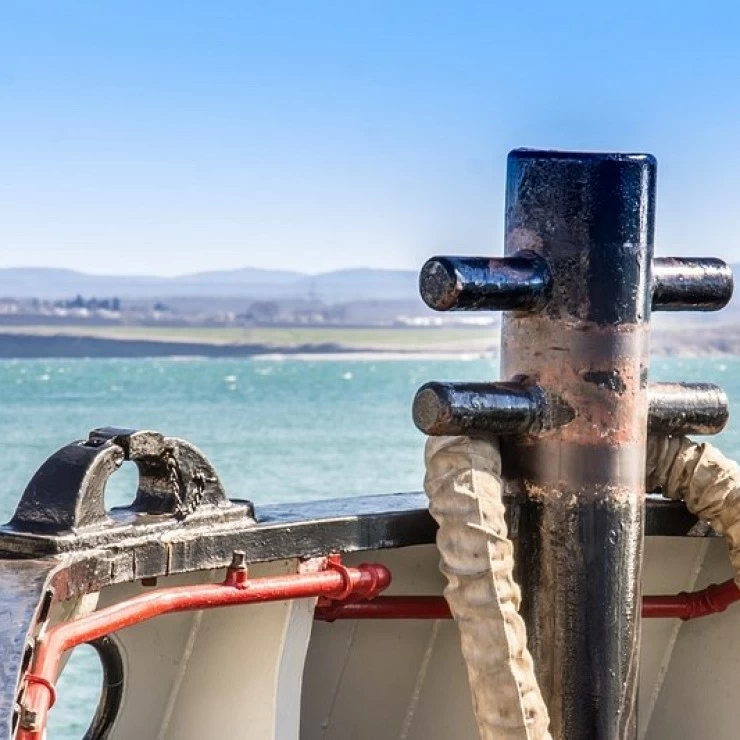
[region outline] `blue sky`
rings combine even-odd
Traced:
[[[317,271],[362,265],[416,269],[430,253],[501,253],[505,156],[513,146],[648,151],[659,157],[658,253],[705,254],[740,260],[740,5],[734,3],[584,2],[331,2],[245,0],[222,2],[4,0],[0,5],[0,265],[63,266],[92,272],[177,274],[199,270],[251,266]]]

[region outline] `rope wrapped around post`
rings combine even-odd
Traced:
[[[548,712],[536,680],[532,658],[527,648],[525,625],[519,613],[521,592],[513,577],[513,546],[505,524],[501,477],[501,461],[497,437],[480,438],[457,436],[428,438],[425,453],[426,469],[425,488],[430,504],[430,512],[439,525],[437,543],[441,558],[440,568],[448,581],[444,594],[460,631],[462,649],[467,665],[473,703],[481,740],[551,740]],[[696,443],[685,437],[650,436],[647,449],[646,478],[648,491],[660,490],[668,497],[686,502],[686,508],[726,538],[736,583],[740,589],[740,466],[706,443]]]
[[[521,594],[513,576],[513,546],[508,537],[502,496],[501,463],[497,438],[453,437],[432,437],[427,439],[425,489],[430,502],[430,512],[439,525],[437,543],[441,558],[440,568],[449,581],[444,593],[460,631],[462,648],[467,665],[475,712],[482,740],[550,740],[548,712],[537,684],[531,656],[527,648],[525,625],[519,613]]]
[[[734,579],[736,584],[740,588],[740,466],[708,443],[697,443],[686,437],[672,437],[650,436],[648,440],[646,467],[647,491],[660,490],[666,497],[684,501],[688,510],[702,520],[708,523],[716,533],[724,536],[729,548],[729,557],[735,573]]]

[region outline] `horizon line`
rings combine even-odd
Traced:
[[[335,273],[361,271],[386,272],[390,273],[399,272],[418,272],[418,268],[397,268],[375,267],[370,265],[339,267],[316,272],[308,272],[287,269],[280,267],[260,267],[250,266],[215,268],[168,275],[157,273],[93,272],[57,265],[0,265],[0,271],[23,270],[50,270],[61,271],[90,277],[139,278],[174,280],[218,273],[232,273],[250,270],[255,272],[293,274],[297,277],[316,277]]]

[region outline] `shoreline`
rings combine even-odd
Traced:
[[[471,360],[497,356],[497,350],[430,348],[415,348],[400,351],[397,347],[355,348],[336,343],[324,343],[312,345],[276,346],[260,343],[239,343],[172,341],[152,339],[128,339],[60,334],[28,334],[0,332],[0,359],[128,359],[165,358],[178,359],[241,358],[267,361],[294,360],[354,360],[451,359]]]
[[[148,339],[135,339],[67,334],[32,334],[0,331],[0,359],[108,359],[165,358],[178,359],[241,358],[265,361],[297,360],[312,361],[347,360],[361,361],[420,360],[452,360],[469,361],[481,359],[495,359],[498,355],[498,347],[493,342],[487,347],[468,347],[452,348],[448,346],[418,346],[400,350],[397,346],[355,347],[336,342],[279,346],[259,342],[241,343]],[[676,336],[661,332],[654,339],[651,355],[663,357],[728,357],[740,355],[739,349],[734,343],[711,337],[702,341],[676,341]]]

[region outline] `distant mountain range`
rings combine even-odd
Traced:
[[[124,299],[164,299],[171,297],[317,298],[327,303],[351,300],[401,300],[417,297],[418,273],[414,271],[384,270],[365,268],[341,270],[313,275],[287,271],[250,268],[222,271],[203,272],[174,277],[97,275],[57,268],[0,268],[0,297],[10,298],[69,299],[79,294],[85,297],[118,297]]]
[[[237,299],[248,301],[252,299],[319,299],[325,303],[360,301],[410,301],[421,305],[418,293],[418,271],[412,271],[363,268],[340,270],[312,275],[291,271],[250,268],[203,272],[174,277],[97,275],[57,268],[0,268],[0,298],[38,298],[44,300],[69,299],[79,294],[86,298],[108,298],[116,296],[124,300],[211,299]],[[721,321],[740,311],[740,301],[734,300],[727,310],[714,315],[715,319]],[[737,283],[740,279],[740,264],[732,265]],[[669,323],[680,318],[675,314],[673,319],[666,317]]]

